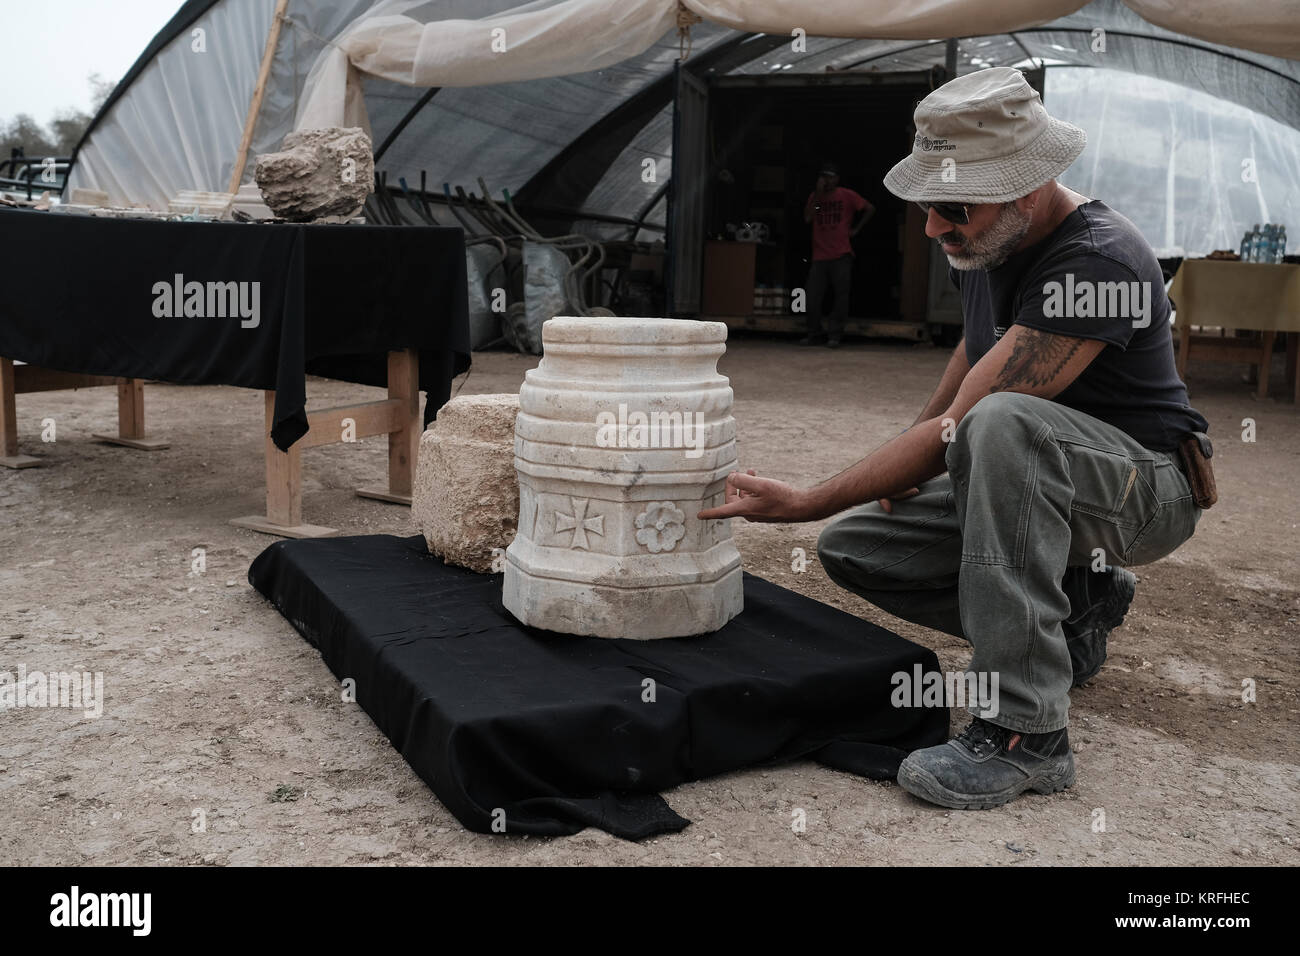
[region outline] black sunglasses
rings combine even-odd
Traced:
[[[954,224],[969,224],[969,215],[967,206],[963,204],[939,202],[930,203],[926,202],[917,202],[916,205],[928,215],[931,207],[945,220]]]

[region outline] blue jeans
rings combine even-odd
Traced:
[[[1052,401],[1005,391],[985,397],[960,421],[946,455],[948,473],[923,484],[917,496],[894,502],[891,515],[874,502],[855,509],[825,528],[818,543],[819,558],[831,579],[899,618],[962,637],[974,646],[971,671],[999,675],[999,712],[993,723],[1024,733],[1049,732],[1067,726],[1072,669],[1061,622],[1071,614],[1071,596],[1062,587],[1067,567],[1093,565],[1099,548],[1106,565],[1141,565],[1168,555],[1192,535],[1200,516],[1177,453],[1148,450],[1118,428]]]

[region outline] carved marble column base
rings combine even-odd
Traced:
[[[732,390],[715,365],[725,349],[726,326],[720,323],[660,319],[556,317],[543,326],[544,355],[540,365],[526,374],[515,424],[514,460],[519,482],[519,531],[507,551],[502,602],[524,624],[558,632],[614,638],[649,639],[692,636],[716,631],[743,609],[742,564],[727,521],[697,519],[698,511],[723,503],[726,476],[736,468]]]

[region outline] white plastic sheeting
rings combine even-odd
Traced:
[[[121,97],[79,151],[67,186],[103,190],[114,204],[142,204],[161,210],[180,190],[226,191],[256,81],[275,5],[240,2],[218,3],[156,56],[137,77],[127,96]]]
[[[297,128],[365,124],[364,103],[359,91],[361,73],[422,87],[469,86],[520,81],[593,70],[641,53],[678,21],[679,0],[541,0],[474,20],[448,19],[424,0],[382,0],[341,34],[313,66]],[[1084,8],[1083,0],[917,0],[902,4],[892,0],[763,0],[681,0],[680,6],[703,19],[744,32],[906,39],[993,34],[1035,27]],[[1141,0],[1126,0],[1130,7],[1147,12],[1164,26],[1217,42],[1290,57],[1300,57],[1300,12],[1296,0]]]
[[[449,19],[423,0],[382,0],[341,34],[313,66],[295,128],[366,125],[364,101],[357,90],[362,74],[423,87],[458,87],[515,82],[594,70],[642,53],[678,23],[678,0],[541,0],[478,19]],[[1082,7],[1082,0],[1006,0],[993,8],[984,0],[919,0],[905,4],[880,0],[822,0],[814,5],[802,0],[683,0],[695,15],[737,30],[789,34],[798,27],[805,35],[864,36],[917,38],[990,32],[1042,23]]]
[[[554,316],[577,314],[568,301],[564,288],[565,279],[572,269],[572,264],[564,252],[552,245],[537,242],[523,241],[524,288],[525,310],[508,314],[505,329],[507,339],[516,350],[539,355],[543,352],[542,325]]]
[[[1159,79],[1108,70],[1051,69],[1045,99],[1051,113],[1088,131],[1087,149],[1061,179],[1067,186],[1102,200],[1132,220],[1162,256],[1203,255],[1215,249],[1238,249],[1244,230],[1259,222],[1291,223],[1293,234],[1300,234],[1300,131],[1211,97]]]
[[[493,310],[494,289],[505,287],[505,270],[501,253],[495,245],[479,244],[466,247],[468,290],[468,307],[471,349],[477,352],[503,335],[501,316]]]
[[[261,0],[220,0],[178,35],[148,63],[79,148],[68,186],[104,190],[115,205],[139,204],[162,210],[181,189],[227,191],[259,71],[275,5]],[[372,5],[373,0],[293,0],[289,6],[248,156],[275,151],[292,127],[301,89],[311,64],[328,42]],[[247,164],[243,181],[251,180],[253,163]],[[203,52],[196,50],[201,30]]]
[[[1294,0],[1183,0],[1123,0],[1144,19],[1172,31],[1220,44],[1291,59],[1300,58],[1300,3]]]
[[[1226,45],[1226,40],[1198,42],[1145,20],[1117,0],[1097,0],[1075,13],[1039,28],[1016,32],[1015,39],[1033,55],[1046,61],[1125,70],[1174,81],[1189,88],[1202,90],[1300,128],[1300,61],[1284,59]],[[1300,28],[1300,0],[1288,0],[1294,9],[1293,26],[1277,30],[1279,36],[1294,35]],[[1105,36],[1092,35],[1100,27]],[[1198,0],[1191,9],[1205,5]],[[1224,34],[1233,32],[1226,23]]]
[[[808,36],[914,39],[999,33],[1018,28],[1040,24],[1080,9],[1088,0],[908,0],[904,3],[893,0],[775,0],[684,0],[685,5],[703,18],[738,30],[786,35],[798,27]]]
[[[285,135],[294,128],[293,122],[300,105],[301,92],[310,68],[322,51],[330,47],[331,40],[372,6],[374,0],[291,0],[268,81],[250,150],[250,156],[278,150]],[[419,95],[419,91],[404,90],[408,100]],[[252,162],[244,172],[246,181],[252,177]]]
[[[188,26],[125,87],[82,145],[69,184],[105,190],[114,202],[137,202],[160,208],[180,189],[226,190],[274,8],[268,0],[217,0],[192,26],[205,29],[207,54],[193,53]],[[1057,62],[1107,66],[1174,79],[1300,128],[1300,62],[1220,47],[1212,51],[1142,19],[1129,7],[1139,7],[1168,24],[1178,17],[1219,41],[1239,40],[1236,31],[1246,29],[1254,46],[1293,44],[1300,27],[1299,0],[1242,2],[1098,0],[1042,26],[1028,25],[1079,3],[1022,0],[997,7],[1027,18],[1016,35],[972,36],[960,41],[960,70],[1019,64],[1029,55]],[[391,143],[380,166],[395,182],[400,176],[417,186],[420,171],[428,170],[435,191],[445,181],[471,188],[479,174],[495,189],[518,190],[578,136],[669,72],[679,50],[674,18],[642,52],[602,68],[539,79],[440,89]],[[477,58],[485,47],[491,68],[505,68],[519,30],[506,30],[507,54],[492,54],[484,19],[525,16],[530,57],[542,63],[556,52],[540,49],[559,35],[539,29],[563,5],[549,0],[519,8],[516,0],[432,0],[377,4],[372,0],[291,0],[249,154],[274,151],[307,104],[307,76],[319,62],[340,57],[351,26],[379,9],[401,10],[450,55]],[[809,29],[805,52],[795,52],[789,42],[736,69],[745,73],[782,69],[805,73],[828,69],[917,69],[943,61],[943,41],[822,38]],[[662,108],[595,186],[581,207],[593,212],[636,217],[660,188],[639,176],[643,158],[654,157],[661,184],[669,171],[671,111]],[[936,35],[993,30],[986,0],[920,0],[914,3],[855,0],[851,18],[867,36],[914,26],[936,10],[953,17]],[[376,145],[386,142],[426,90],[366,73],[348,64],[358,110],[362,93]],[[797,7],[815,16],[842,8],[846,0],[790,4],[756,0],[707,0],[707,12],[723,20],[741,10],[763,16]],[[645,12],[676,10],[675,2],[582,0],[565,9],[617,10],[618,22],[658,23]],[[694,57],[738,36],[733,30],[707,19],[690,29]],[[462,24],[483,42],[449,50],[448,21]],[[1259,186],[1275,207],[1284,188],[1300,194],[1300,178],[1284,186],[1270,179]],[[601,32],[587,23],[581,36],[586,56],[604,56],[613,48],[586,39]],[[1112,31],[1104,55],[1090,50],[1088,33],[1099,26]],[[1048,69],[1048,103],[1051,108],[1054,78],[1066,70]],[[387,40],[381,36],[372,56],[384,60]],[[1119,141],[1125,136],[1112,121],[1105,134]],[[574,58],[564,68],[577,71],[589,62]],[[1208,11],[1217,11],[1216,29],[1208,29]],[[663,222],[662,201],[651,221]]]
[[[1300,129],[1226,100],[1244,101],[1300,124],[1300,110],[1289,99],[1296,84],[1253,66],[1181,45],[1111,36],[1105,55],[1093,55],[1089,46],[1091,23],[1084,17],[1061,22],[1077,32],[1055,28],[1007,36],[968,38],[959,43],[960,72],[992,65],[1032,65],[1025,52],[1048,59],[1045,102],[1050,112],[1087,130],[1089,142],[1084,154],[1063,178],[1067,184],[1106,201],[1132,219],[1161,254],[1204,253],[1216,248],[1237,248],[1243,231],[1255,222],[1300,223]],[[944,42],[868,41],[809,38],[805,54],[793,55],[787,45],[769,51],[733,71],[746,74],[813,73],[827,69],[922,70],[944,63]],[[582,207],[592,212],[636,218],[660,188],[637,177],[637,165],[646,157],[656,158],[662,183],[671,152],[671,111],[669,107],[651,121],[610,167]],[[1122,33],[1138,30],[1135,15],[1107,19]],[[611,237],[628,235],[627,229],[593,224],[586,231]],[[1187,87],[1184,69],[1191,63],[1205,92]],[[666,224],[662,200],[646,223],[661,228]],[[1253,157],[1254,165],[1243,180],[1242,160]],[[1115,69],[1078,69],[1100,63],[1114,63]],[[1165,32],[1147,25],[1154,41]],[[649,230],[638,238],[656,238]]]
[[[477,191],[476,178],[481,176],[497,196],[504,187],[515,193],[594,123],[626,103],[628,99],[670,74],[680,51],[674,33],[660,40],[640,56],[600,71],[517,83],[440,89],[386,151],[379,165],[393,182],[401,176],[417,186],[421,169],[433,176],[429,187],[436,192],[444,181]],[[647,156],[658,155],[657,180],[661,185],[670,175],[670,138],[665,139],[651,152],[624,152],[618,175],[610,178],[610,190],[589,198],[586,208],[636,215],[642,190],[654,191],[659,185],[643,183],[642,162]],[[699,23],[693,29],[692,49],[697,56],[736,35],[729,30]],[[368,84],[366,101],[378,137],[389,127],[382,113],[397,99],[385,103],[370,93]],[[635,135],[633,145],[654,140],[671,125],[660,125]],[[395,97],[407,88],[379,80],[373,82]],[[664,104],[672,115],[665,90]]]
[[[420,87],[461,87],[505,83],[593,71],[643,53],[676,23],[675,0],[538,0],[501,14],[475,19],[446,19],[422,0],[382,0],[345,31],[317,61],[307,80],[307,95],[295,125],[300,129],[365,124],[364,101],[357,93],[360,73]]]

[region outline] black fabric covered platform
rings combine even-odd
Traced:
[[[277,541],[254,560],[248,578],[319,652],[335,676],[356,681],[357,701],[456,818],[471,831],[493,832],[494,813],[509,833],[563,835],[593,825],[632,840],[688,825],[657,793],[683,782],[759,764],[809,757],[833,767],[880,779],[893,778],[905,753],[946,739],[948,709],[891,707],[892,673],[939,670],[935,653],[856,617],[745,574],[745,611],[721,630],[703,637],[649,641],[614,640],[555,634],[522,626],[501,604],[502,575],[482,575],[446,564],[428,553],[422,537],[375,536]],[[648,703],[646,679],[653,680],[654,701]]]

